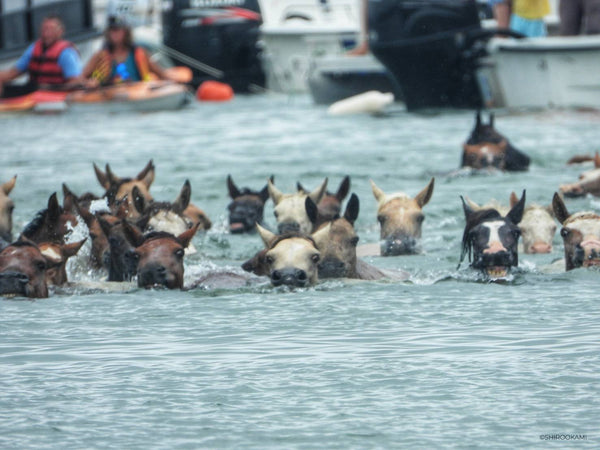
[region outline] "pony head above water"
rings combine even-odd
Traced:
[[[45,258],[36,244],[30,241],[24,240],[13,243],[0,252],[0,296],[21,296],[33,298],[44,298],[48,297],[48,290],[46,280],[46,274],[47,264]]]
[[[270,179],[268,182],[268,188],[270,196],[274,204],[274,212],[278,225],[278,230],[280,234],[291,232],[298,232],[306,234],[310,234],[313,230],[317,215],[317,205],[325,193],[327,185],[327,178],[325,178],[321,185],[311,192],[307,194],[302,190],[292,194],[285,194],[278,190]],[[307,211],[307,197],[314,204],[314,215]]]
[[[57,194],[53,192],[48,201],[47,208],[37,213],[35,217],[23,230],[22,236],[36,243],[44,242],[65,243],[65,238],[71,233],[73,229],[78,223],[76,216],[72,212],[60,206],[57,199]]]
[[[261,191],[255,191],[248,188],[239,189],[234,182],[230,174],[227,177],[227,184],[229,195],[232,200],[228,206],[229,214],[229,229],[231,233],[237,233],[254,232],[256,228],[255,224],[263,224],[264,206],[269,197],[269,192],[268,185],[265,185]],[[273,177],[271,176],[269,181],[273,182]]]
[[[107,163],[105,173],[94,164],[93,166],[98,180],[100,184],[105,190],[105,194],[109,205],[114,211],[123,201],[127,208],[129,218],[138,218],[137,210],[132,206],[135,198],[133,194],[133,188],[137,186],[138,192],[137,196],[141,196],[147,201],[151,201],[152,197],[149,191],[150,187],[154,180],[155,172],[155,167],[151,159],[141,172],[134,178],[122,178],[115,175]]]
[[[320,258],[320,253],[312,237],[296,232],[291,232],[278,236],[257,224],[257,228],[267,250],[264,257],[271,283],[275,286],[285,285],[297,287],[305,287],[316,284],[318,280],[318,265]]]
[[[494,127],[494,117],[491,113],[488,124],[483,124],[481,120],[481,115],[479,110],[476,115],[476,120],[475,125],[467,141],[463,146],[462,167],[471,167],[477,169],[483,169],[492,168],[509,171],[524,171],[528,169],[530,162],[530,158],[511,144],[506,137],[499,133]]]
[[[552,205],[556,218],[563,225],[560,233],[563,239],[565,255],[565,266],[567,271],[577,268],[582,267],[600,266],[600,215],[593,212],[581,212],[572,214],[568,211],[564,202],[557,192],[553,197]]]
[[[427,186],[413,198],[403,193],[386,194],[371,180],[373,194],[378,204],[377,219],[380,225],[380,250],[382,256],[393,256],[405,254],[413,254],[419,251],[418,244],[422,231],[422,224],[425,217],[421,209],[430,201],[433,193],[435,181],[433,177]]]
[[[16,183],[16,174],[14,177],[0,186],[0,239],[2,239],[8,243],[12,241],[12,215],[14,208],[14,202],[9,197],[10,192],[12,191]]]
[[[356,249],[359,239],[354,229],[354,225],[359,213],[359,198],[353,193],[348,202],[344,216],[333,220],[312,234],[312,236],[321,254],[320,261],[318,265],[318,274],[320,278],[338,278],[342,277],[351,278],[357,278],[357,258]]]
[[[523,245],[523,249],[526,254],[534,254],[551,253],[553,248],[552,244],[557,228],[552,207],[533,204],[526,207],[521,221],[519,225],[521,233]],[[510,198],[510,208],[514,207],[518,202],[516,194],[512,192]]]
[[[76,255],[87,239],[82,239],[84,240],[68,244],[44,243],[40,243],[38,246],[42,254],[46,260],[46,283],[50,285],[59,286],[66,284],[68,282],[66,268],[67,260],[71,257]]]
[[[185,248],[189,245],[198,228],[197,225],[177,236],[164,232],[154,232],[144,235],[134,228],[130,228],[127,232],[130,233],[130,238],[136,247],[128,254],[137,268],[138,286],[148,288],[160,286],[170,289],[183,289],[184,264]]]
[[[588,194],[596,196],[600,196],[600,156],[597,151],[593,159],[594,163],[594,169],[584,172],[579,176],[579,180],[574,183],[560,185],[559,190],[563,196],[571,198],[582,197]]]
[[[522,197],[504,217],[495,209],[472,210],[461,195],[466,222],[462,243],[462,249],[459,267],[467,253],[472,267],[480,270],[491,278],[501,278],[506,276],[512,267],[518,266],[518,240],[521,233],[518,225],[523,216],[525,201],[525,191],[523,191]]]
[[[341,204],[348,194],[350,189],[350,176],[345,176],[341,182],[337,192],[333,193],[327,190],[317,205],[317,218],[313,228],[318,228],[325,223],[331,221],[340,217],[341,208]],[[299,192],[303,192],[308,195],[309,193],[298,181],[297,188]]]

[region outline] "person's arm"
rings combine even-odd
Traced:
[[[495,19],[496,19],[498,28],[508,29],[510,25],[511,8],[511,4],[510,0],[503,0],[494,2],[493,7],[493,11]]]
[[[148,67],[150,71],[151,72],[155,74],[156,74],[159,79],[170,79],[168,75],[165,71],[163,67],[162,67],[158,64],[148,57]]]
[[[0,83],[2,83],[13,80],[19,76],[23,73],[15,67],[9,69],[8,70],[0,71]]]
[[[28,66],[30,61],[33,50],[34,44],[31,44],[21,56],[16,63],[14,67],[4,71],[0,71],[0,83],[10,81],[18,77],[27,71]]]

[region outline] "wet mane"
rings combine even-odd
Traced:
[[[472,256],[472,247],[469,235],[472,229],[484,222],[496,220],[502,220],[503,218],[497,210],[493,209],[481,209],[483,210],[476,211],[469,214],[463,235],[462,242],[462,250],[458,267],[462,263],[467,253],[469,257],[469,262],[471,262]]]
[[[162,231],[153,231],[144,235],[144,243],[152,240],[163,239],[167,238],[170,239],[177,241],[177,237],[170,233]]]
[[[283,240],[294,238],[301,238],[306,240],[310,242],[316,248],[318,248],[313,238],[306,234],[299,232],[288,232],[277,236],[269,245],[269,249],[272,249]]]
[[[37,212],[34,217],[25,227],[22,233],[25,237],[29,238],[39,231],[43,226],[47,215],[48,209],[44,209]],[[59,205],[59,214],[63,215],[64,209]]]

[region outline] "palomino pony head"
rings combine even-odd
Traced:
[[[481,115],[479,110],[476,115],[476,120],[475,125],[467,141],[463,146],[462,167],[471,167],[477,169],[493,168],[510,171],[523,171],[529,168],[530,158],[511,144],[506,137],[499,133],[494,127],[494,117],[491,113],[488,124],[483,124],[481,120]]]
[[[230,174],[227,177],[227,184],[229,195],[232,200],[228,206],[229,214],[229,229],[231,233],[237,233],[254,232],[256,228],[255,224],[263,224],[264,206],[269,197],[269,190],[267,184],[259,191],[252,190],[248,188],[239,189],[234,182]],[[273,177],[269,178],[273,183]]]
[[[316,205],[318,204],[325,193],[327,185],[327,177],[321,184],[321,185],[311,192],[307,194],[301,191],[291,194],[285,194],[278,190],[270,179],[268,182],[268,188],[270,196],[274,204],[274,212],[278,225],[278,230],[280,234],[288,232],[298,232],[308,234],[313,231],[317,213]],[[307,212],[307,197],[315,205],[312,217]]]
[[[568,211],[564,202],[557,192],[553,197],[552,205],[556,218],[563,225],[560,233],[563,239],[564,244],[566,271],[582,267],[600,266],[600,215],[593,212],[581,212],[572,214]]]
[[[413,198],[401,192],[387,195],[371,181],[372,190],[375,198],[378,203],[377,219],[381,227],[380,237],[381,241],[380,248],[382,256],[393,256],[405,254],[413,254],[418,252],[418,242],[421,237],[422,225],[425,217],[421,209],[430,201],[433,191],[435,181],[433,177],[427,186]]]
[[[552,207],[544,206],[533,204],[526,207],[521,221],[519,225],[521,233],[523,245],[523,249],[526,254],[531,254],[552,253],[552,244],[557,228]],[[516,194],[512,192],[510,198],[510,208],[514,207],[518,202]]]
[[[285,285],[297,287],[305,287],[316,284],[318,280],[318,265],[320,258],[320,253],[314,241],[310,236],[295,232],[288,233],[278,236],[257,224],[257,228],[266,247],[265,261],[267,265],[271,283],[275,286]]]
[[[46,260],[35,243],[25,240],[21,240],[10,245],[0,252],[0,296],[21,296],[33,298],[44,298],[48,297],[48,290],[46,282],[46,271],[47,265]]]
[[[164,232],[154,232],[144,235],[134,228],[125,227],[130,239],[136,247],[128,254],[137,268],[138,286],[148,288],[159,286],[171,289],[183,289],[184,264],[185,248],[189,245],[198,228],[197,225],[177,236]]]
[[[65,237],[69,235],[78,223],[76,216],[70,211],[60,206],[57,199],[57,194],[53,193],[49,198],[47,208],[37,213],[35,217],[25,228],[22,233],[22,236],[36,243],[45,242],[53,242],[61,244],[65,242]]]
[[[94,169],[98,180],[100,184],[105,190],[105,195],[111,208],[115,210],[122,201],[126,204],[129,218],[138,218],[137,210],[133,207],[133,203],[136,197],[133,194],[133,188],[137,187],[138,191],[137,195],[141,196],[147,201],[151,201],[152,197],[149,191],[150,187],[154,180],[155,172],[155,167],[151,159],[141,172],[134,178],[122,178],[115,175],[107,163],[105,173],[94,164]]]
[[[336,193],[328,191],[323,196],[317,205],[318,212],[316,221],[313,228],[318,228],[325,223],[331,221],[340,217],[341,208],[341,204],[348,194],[350,189],[350,176],[345,176],[341,182]],[[309,193],[298,181],[297,186],[299,192]]]
[[[8,243],[12,241],[12,215],[14,208],[14,202],[9,197],[10,192],[12,191],[16,183],[16,174],[14,177],[0,186],[0,239],[2,239]]]
[[[48,242],[46,243],[40,243],[38,246],[42,254],[46,260],[46,283],[50,285],[60,286],[65,284],[68,282],[66,269],[67,260],[71,257],[76,255],[87,239],[84,239],[80,241],[68,244],[60,244]]]
[[[466,222],[462,243],[462,249],[459,267],[467,253],[472,267],[480,270],[492,278],[498,278],[505,277],[513,266],[518,266],[518,240],[521,233],[518,225],[522,218],[525,204],[525,190],[521,198],[504,217],[495,209],[472,210],[461,195]]]
[[[359,200],[356,194],[352,194],[348,203],[343,217],[338,218],[330,222],[312,234],[312,236],[321,254],[318,273],[320,278],[338,278],[342,277],[351,278],[357,278],[357,272],[356,268],[357,258],[356,249],[359,239],[354,229],[354,223],[358,216],[359,212]]]

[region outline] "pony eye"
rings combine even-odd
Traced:
[[[175,251],[175,255],[179,258],[183,258],[185,253],[183,249],[178,249]]]
[[[357,236],[356,236],[350,239],[350,245],[355,246],[357,245],[359,241],[359,237]]]
[[[423,214],[419,214],[416,218],[416,219],[418,223],[422,223],[425,219],[425,216]]]
[[[560,233],[563,238],[567,238],[569,236],[570,232],[570,230],[566,228],[562,228],[560,232]]]
[[[265,258],[266,263],[271,264],[274,262],[274,258],[270,255],[267,255]]]
[[[47,266],[45,262],[43,261],[37,261],[36,264],[37,269],[41,271],[42,271],[46,270]]]
[[[386,217],[382,215],[378,215],[377,218],[378,222],[381,224],[385,223]]]
[[[276,211],[274,211],[274,215],[276,219],[277,218],[279,217],[279,213]]]
[[[313,256],[312,254],[311,260],[315,263],[316,263],[320,260],[320,256],[318,254],[314,254]]]

